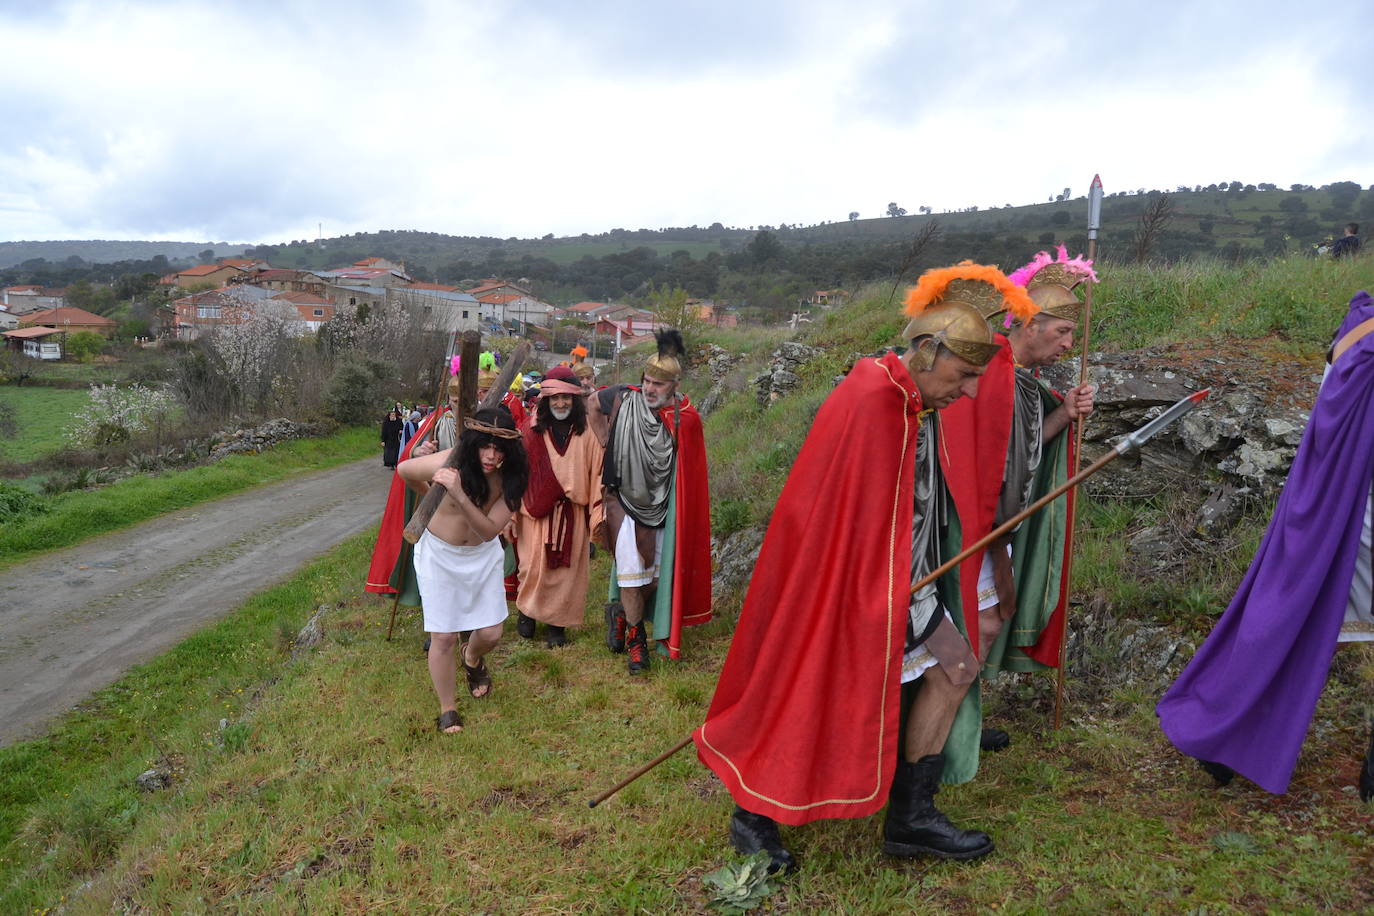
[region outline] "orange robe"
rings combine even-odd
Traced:
[[[565,454],[559,455],[547,431],[540,436],[553,470],[568,500],[566,517],[571,529],[569,566],[554,568],[550,566],[545,544],[555,538],[554,525],[562,510],[558,510],[543,519],[528,514],[523,503],[516,517],[516,544],[519,562],[519,589],[515,603],[522,613],[539,621],[556,626],[579,626],[584,623],[590,561],[589,550],[592,532],[604,526],[605,518],[601,483],[604,449],[590,429],[571,437]]]

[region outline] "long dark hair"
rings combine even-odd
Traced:
[[[528,465],[524,447],[520,438],[502,438],[477,430],[464,428],[457,441],[459,478],[464,492],[475,505],[484,508],[490,495],[490,487],[481,467],[480,449],[488,445],[496,446],[503,453],[502,476],[502,499],[512,511],[517,511],[528,484]],[[512,416],[505,406],[478,410],[473,419],[490,426],[515,431],[516,427]]]
[[[572,395],[572,407],[568,420],[571,424],[572,435],[579,435],[585,432],[587,412],[584,394]],[[556,421],[552,414],[550,403],[551,397],[541,397],[537,404],[533,429],[537,433],[542,433],[550,428]]]

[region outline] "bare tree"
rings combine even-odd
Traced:
[[[1166,192],[1162,192],[1150,199],[1140,215],[1133,241],[1134,260],[1139,264],[1147,261],[1159,238],[1175,213],[1171,196]]]
[[[915,264],[925,249],[931,245],[938,237],[941,231],[939,221],[932,218],[925,223],[912,237],[904,248],[902,259],[899,265],[892,291],[889,297],[889,304],[894,300],[897,291],[904,278]]]

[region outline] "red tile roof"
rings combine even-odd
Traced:
[[[490,304],[497,305],[504,304],[522,298],[520,294],[497,293],[494,293],[479,297],[479,301]]]
[[[214,264],[212,265],[199,265],[176,273],[177,276],[204,276],[226,268],[243,271],[243,268],[228,264]]]
[[[28,339],[37,338],[53,334],[63,333],[61,329],[44,327],[27,327],[4,332],[3,336],[16,339]]]
[[[71,324],[107,326],[115,326],[118,322],[75,307],[62,307],[50,309],[21,316],[21,321],[29,325],[40,324],[54,325]]]
[[[226,258],[219,261],[220,266],[231,266],[246,269],[250,268],[261,262],[255,259],[235,258]]]
[[[19,292],[32,291],[36,294],[42,287],[35,285],[20,285],[18,286],[12,286],[4,288],[3,292]]]

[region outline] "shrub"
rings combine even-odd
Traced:
[[[163,422],[175,405],[175,398],[165,391],[134,384],[124,388],[111,385],[92,385],[89,404],[76,414],[67,430],[67,437],[74,446],[105,446],[129,440],[133,434],[141,432],[154,423]]]
[[[48,512],[50,508],[49,504],[37,495],[17,485],[0,482],[0,522],[10,523]]]
[[[384,382],[395,372],[388,363],[351,354],[340,362],[326,384],[324,409],[326,414],[341,423],[357,425],[371,423],[379,417],[388,399]]]
[[[100,335],[91,331],[79,331],[69,336],[66,343],[66,349],[68,354],[84,363],[90,362],[101,352],[105,345],[105,339]]]

